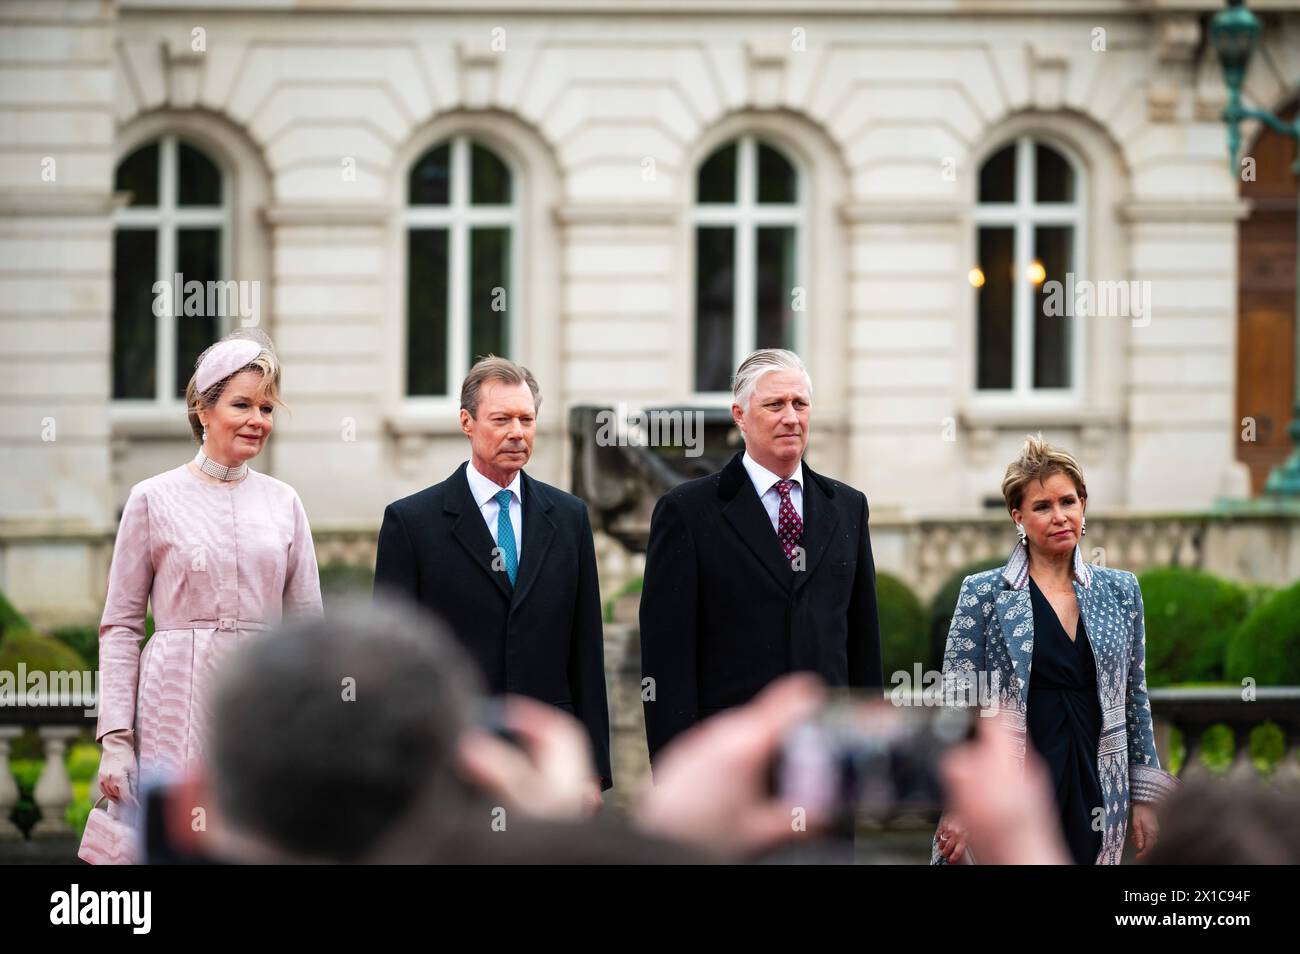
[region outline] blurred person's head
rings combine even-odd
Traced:
[[[1046,442],[1040,434],[1026,437],[1020,456],[1009,464],[1002,485],[1006,506],[1018,529],[1023,529],[1025,544],[1031,555],[1054,556],[1071,553],[1081,539],[1087,500],[1087,490],[1080,464],[1071,454]]]
[[[1300,820],[1295,809],[1300,800],[1300,792],[1293,783],[1289,790],[1272,788],[1258,781],[1208,778],[1186,780],[1160,809],[1160,837],[1148,860],[1150,864],[1179,865],[1223,865],[1300,864]]]
[[[466,798],[455,769],[458,740],[472,719],[479,694],[479,674],[442,623],[409,605],[370,603],[333,608],[328,617],[292,623],[246,646],[231,657],[215,692],[206,781],[221,833],[209,846],[213,853],[241,860],[298,860],[349,861],[361,858],[390,826],[420,798],[435,812],[443,805],[451,811]]]
[[[810,377],[802,361],[795,352],[779,349],[762,349],[752,353],[742,361],[733,378],[733,420],[742,433],[748,453],[759,464],[782,478],[793,474],[808,445],[812,386]]]
[[[537,381],[528,369],[505,358],[489,355],[475,363],[462,383],[460,406],[460,427],[470,440],[472,462],[479,472],[502,486],[509,485],[517,472],[526,465],[531,455],[541,397]]]

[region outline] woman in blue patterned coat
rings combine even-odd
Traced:
[[[1081,468],[1073,456],[1046,443],[1040,436],[1027,438],[1020,457],[1009,465],[1001,489],[1020,537],[1006,566],[964,579],[946,643],[943,665],[945,701],[994,708],[1010,732],[1021,768],[1027,743],[1039,754],[1052,779],[1064,842],[1076,863],[1119,864],[1127,826],[1131,826],[1138,859],[1147,856],[1159,835],[1155,807],[1178,783],[1159,766],[1146,687],[1143,603],[1136,577],[1130,572],[1091,565],[1082,556],[1087,491]],[[932,863],[972,862],[962,821],[948,813],[941,820],[932,845]]]

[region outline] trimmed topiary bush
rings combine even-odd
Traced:
[[[1160,567],[1142,573],[1139,578],[1144,603],[1146,642],[1146,670],[1148,685],[1153,687],[1186,682],[1214,682],[1224,680],[1224,660],[1229,639],[1248,614],[1250,597],[1244,587],[1201,571],[1176,567]]]
[[[14,757],[10,759],[9,768],[14,778],[19,793],[17,802],[10,814],[10,820],[26,836],[40,818],[40,811],[34,800],[34,788],[39,778],[43,763],[42,759],[26,757]]]
[[[50,635],[78,653],[86,661],[88,669],[98,669],[99,632],[97,624],[83,626],[66,626],[52,630]]]
[[[936,663],[935,668],[941,668],[943,654],[951,621],[962,584],[966,577],[980,572],[1004,566],[1005,558],[985,558],[968,564],[960,568],[951,575],[932,599],[929,608],[929,636],[931,657]]]
[[[92,781],[97,774],[101,748],[95,743],[78,742],[70,748],[66,761],[73,797],[65,812],[65,819],[78,837],[83,833],[87,818],[92,807],[89,801],[89,790]],[[41,814],[34,801],[34,789],[43,768],[43,758],[37,755],[11,759],[9,767],[19,792],[18,801],[10,815],[10,820],[27,836]]]
[[[30,624],[13,606],[4,595],[0,592],[0,636],[11,630],[30,630]]]
[[[65,816],[70,826],[80,836],[84,830],[87,818],[92,807],[89,800],[90,785],[97,775],[101,752],[100,746],[94,743],[78,742],[70,748],[66,761],[67,769],[74,796]]]
[[[881,639],[883,673],[886,687],[891,685],[891,674],[900,670],[912,673],[914,664],[920,662],[924,670],[933,668],[933,658],[930,653],[925,622],[925,613],[919,599],[905,583],[891,574],[878,572],[876,576],[876,587]]]
[[[1234,682],[1253,677],[1257,685],[1300,685],[1300,582],[1275,593],[1254,610],[1229,638],[1225,664],[1226,678]]]
[[[1249,582],[1241,584],[1247,598],[1247,615],[1263,603],[1275,593],[1278,588],[1270,584]]]
[[[17,674],[19,662],[25,663],[28,671],[85,671],[90,669],[81,655],[55,638],[26,630],[14,630],[5,633],[0,639],[0,671],[8,671]]]
[[[1273,721],[1268,720],[1252,728],[1249,737],[1250,754],[1256,769],[1263,773],[1271,774],[1286,756],[1286,739],[1284,730]]]

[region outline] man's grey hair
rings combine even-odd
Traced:
[[[442,622],[418,607],[381,596],[375,603],[332,605],[328,617],[295,621],[240,648],[223,668],[216,692],[210,739],[210,770],[218,811],[240,834],[265,842],[275,853],[302,860],[355,862],[420,798],[432,799],[431,811],[458,805],[463,796],[455,772],[455,754],[461,734],[474,718],[481,685],[476,667]]]
[[[795,352],[783,349],[760,349],[753,352],[742,361],[733,377],[732,388],[734,403],[747,411],[758,381],[761,376],[771,371],[797,371],[802,373],[810,398],[812,394],[812,382],[805,365]]]
[[[541,398],[539,386],[532,373],[525,367],[505,358],[489,354],[476,362],[470,370],[463,382],[461,392],[460,407],[468,411],[471,417],[477,419],[481,388],[488,380],[497,380],[514,385],[526,383],[532,393],[536,413],[540,411]]]

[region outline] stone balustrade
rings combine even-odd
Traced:
[[[1250,734],[1255,727],[1267,722],[1277,725],[1284,735],[1284,752],[1267,779],[1270,784],[1287,785],[1300,784],[1300,687],[1269,687],[1253,689],[1248,698],[1243,698],[1243,690],[1232,687],[1219,688],[1162,688],[1149,691],[1157,739],[1157,749],[1166,765],[1170,752],[1170,729],[1177,728],[1183,736],[1185,751],[1178,775],[1187,778],[1210,773],[1202,758],[1205,731],[1213,725],[1225,725],[1233,735],[1234,755],[1226,776],[1237,779],[1253,779],[1260,775],[1250,753]]]
[[[1280,726],[1285,738],[1284,756],[1265,781],[1272,785],[1300,785],[1300,687],[1259,688],[1248,701],[1239,689],[1154,689],[1149,691],[1156,723],[1157,748],[1166,767],[1170,756],[1170,729],[1178,727],[1186,744],[1180,775],[1185,778],[1208,771],[1201,758],[1204,731],[1213,725],[1227,725],[1237,745],[1228,778],[1258,777],[1249,750],[1249,734],[1254,727],[1268,721]],[[0,863],[31,861],[74,862],[78,840],[64,818],[73,795],[64,760],[69,743],[94,722],[80,705],[39,707],[0,706],[0,764],[8,765],[12,743],[28,727],[34,727],[47,755],[33,795],[41,816],[26,839],[9,819],[20,793],[10,772],[0,772]],[[636,628],[623,622],[607,626],[607,674],[611,712],[611,740],[617,789],[612,793],[611,808],[622,811],[629,806],[631,797],[648,773],[639,681],[639,642]],[[875,828],[863,837],[880,840],[890,859],[924,861],[917,837],[899,846],[892,841],[908,832],[928,832],[931,821],[913,817]]]
[[[65,761],[70,744],[87,729],[93,731],[95,719],[85,714],[91,706],[73,698],[70,705],[42,706],[0,704],[0,764],[6,769],[0,772],[0,864],[29,862],[58,863],[75,863],[79,836],[66,821],[66,814],[74,796]],[[26,839],[9,818],[19,798],[19,789],[9,767],[12,743],[28,728],[34,729],[43,747],[44,762],[33,793],[40,815]]]

